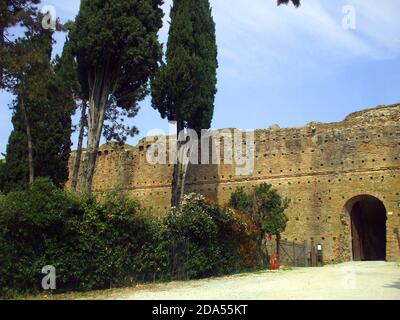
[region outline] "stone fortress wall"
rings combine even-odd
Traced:
[[[187,192],[199,193],[224,205],[237,186],[251,187],[264,182],[270,183],[279,190],[282,195],[290,198],[292,202],[287,214],[289,221],[282,238],[294,242],[312,241],[324,246],[324,260],[329,263],[352,260],[352,231],[349,205],[357,196],[370,195],[382,201],[386,210],[386,259],[392,261],[400,260],[400,105],[379,107],[350,114],[344,121],[335,123],[313,123],[300,128],[255,130],[255,168],[252,176],[236,176],[234,165],[198,165],[190,169],[187,180]],[[110,145],[103,145],[100,149],[93,185],[95,192],[118,188],[140,200],[147,207],[152,207],[155,213],[162,215],[170,206],[173,165],[150,165],[146,159],[146,151],[152,143],[144,139],[136,146],[114,147]],[[75,158],[71,156],[71,168]]]

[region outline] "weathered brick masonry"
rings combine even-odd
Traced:
[[[252,187],[263,182],[272,183],[283,195],[293,199],[287,214],[289,218],[287,229],[281,238],[299,242],[311,240],[324,246],[325,261],[330,262],[348,261],[353,258],[351,210],[358,196],[368,195],[376,198],[383,202],[386,210],[386,259],[391,261],[400,260],[400,105],[394,106],[383,106],[351,114],[342,122],[325,124],[315,123],[299,128],[260,130],[255,130],[255,148],[256,152],[255,169],[252,176],[235,176],[235,165],[200,165],[190,168],[187,184],[187,191],[200,193],[223,204],[227,202],[231,193],[238,186]],[[127,145],[122,148],[109,145],[101,146],[94,181],[95,192],[117,187],[140,200],[146,207],[152,207],[155,214],[163,214],[169,207],[171,196],[171,185],[173,165],[148,165],[145,154],[149,144],[144,138],[135,148]],[[71,159],[71,166],[74,160],[74,155]]]

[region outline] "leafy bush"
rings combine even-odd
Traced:
[[[142,252],[144,247],[152,246],[155,238],[152,234],[155,230],[154,223],[145,213],[136,201],[115,193],[111,193],[106,196],[103,202],[98,203],[93,199],[89,198],[81,202],[85,215],[80,225],[80,238],[78,252],[84,259],[82,264],[76,264],[80,267],[76,271],[78,275],[75,288],[87,290],[107,288],[124,285],[137,281],[142,273],[146,271],[141,261]],[[66,263],[72,261],[68,255]]]
[[[69,251],[74,250],[75,245],[74,240],[78,237],[79,231],[76,226],[77,222],[84,215],[78,202],[68,196],[62,191],[54,187],[49,181],[41,179],[34,183],[31,190],[10,193],[0,199],[0,285],[3,292],[8,288],[16,290],[34,290],[39,288],[43,276],[40,272],[43,266],[50,264],[55,264],[54,258],[60,259],[59,254],[67,254],[62,248]]]
[[[202,196],[193,194],[186,195],[178,208],[174,208],[170,211],[165,220],[166,229],[165,234],[165,238],[169,241],[170,253],[170,270],[172,278],[197,278],[225,274],[236,270],[239,264],[240,258],[240,243],[244,241],[246,226],[231,210],[221,208],[217,205],[207,202]]]
[[[103,202],[97,203],[93,198],[87,197],[80,198],[56,188],[48,179],[37,179],[29,191],[12,192],[0,199],[0,294],[6,294],[10,289],[19,292],[32,292],[41,290],[41,279],[45,276],[40,272],[44,265],[53,265],[57,270],[57,290],[85,290],[107,288],[135,281],[152,266],[147,262],[143,263],[145,252],[156,246],[157,236],[155,221],[150,219],[135,201],[115,194],[108,195]]]
[[[93,197],[68,193],[56,187],[50,180],[41,178],[35,181],[30,190],[15,191],[0,197],[0,295],[5,296],[15,293],[29,293],[41,291],[41,282],[44,276],[41,271],[44,266],[51,265],[56,268],[57,292],[73,290],[93,290],[128,285],[133,282],[197,278],[232,273],[243,266],[243,252],[248,252],[249,235],[254,231],[249,231],[248,221],[233,211],[207,201],[201,196],[192,194],[185,197],[179,207],[171,209],[163,220],[158,220],[140,206],[136,201],[115,192],[106,194],[101,201],[96,201]]]

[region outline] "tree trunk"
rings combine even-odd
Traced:
[[[268,248],[268,236],[266,232],[263,232],[263,239],[262,243],[263,257],[264,265],[265,267],[268,266],[269,262],[269,257],[270,259]]]
[[[277,245],[276,250],[276,251],[279,257],[280,253],[280,234],[278,234],[280,233],[276,234],[276,247]]]
[[[76,158],[73,171],[73,175],[71,185],[73,191],[76,191],[78,182],[79,172],[81,162],[82,152],[83,141],[85,128],[86,118],[87,102],[83,100],[81,109],[80,128],[78,142],[78,146],[76,156]]]
[[[26,128],[27,139],[28,155],[28,159],[29,179],[29,184],[32,185],[34,181],[34,172],[33,157],[33,153],[32,140],[30,124],[29,123],[27,114],[23,99],[21,99],[20,105],[23,115]]]
[[[177,207],[179,204],[181,199],[182,185],[181,179],[182,175],[182,169],[180,156],[180,152],[179,152],[182,146],[182,144],[179,140],[179,136],[180,132],[184,129],[183,122],[184,121],[178,120],[177,123],[177,162],[174,166],[173,178],[172,185],[172,196],[171,203],[172,207]]]
[[[172,187],[172,199],[171,204],[175,207],[179,205],[183,196],[185,192],[185,185],[191,154],[190,156],[191,150],[187,145],[187,140],[182,142],[179,141],[179,136],[180,132],[184,129],[183,121],[179,120],[177,123],[177,164],[175,164],[174,169]],[[185,156],[188,156],[188,162],[185,161]],[[189,155],[186,153],[190,152]]]
[[[263,269],[267,267],[268,263],[268,253],[267,255],[266,241],[265,234],[266,233],[262,232],[261,233],[258,237],[257,241],[259,254],[260,260],[260,267]]]
[[[89,85],[90,95],[88,115],[88,138],[86,155],[85,160],[85,167],[82,185],[82,191],[88,193],[92,193],[92,185],[99,147],[104,121],[106,108],[108,103],[108,97],[110,88],[107,68],[97,71],[93,77],[89,73]]]

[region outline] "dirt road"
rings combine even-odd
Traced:
[[[321,268],[299,268],[290,270],[270,271],[243,274],[218,278],[184,282],[174,282],[163,284],[152,284],[140,285],[133,288],[117,289],[83,293],[71,293],[59,295],[39,295],[28,299],[80,299],[134,300],[288,300],[323,300],[327,299],[340,300],[360,300],[377,299],[400,300],[400,263],[372,262],[352,262],[336,265],[332,265]]]
[[[239,275],[215,279],[185,282],[177,282],[133,289],[116,292],[110,296],[105,296],[102,298],[115,299],[151,299],[169,300],[178,299],[193,299],[197,300],[208,299],[256,299],[260,300],[271,299],[389,299],[400,300],[400,265],[395,263],[375,262],[354,262],[337,265],[328,266],[321,268],[310,268],[273,272],[267,272]]]

